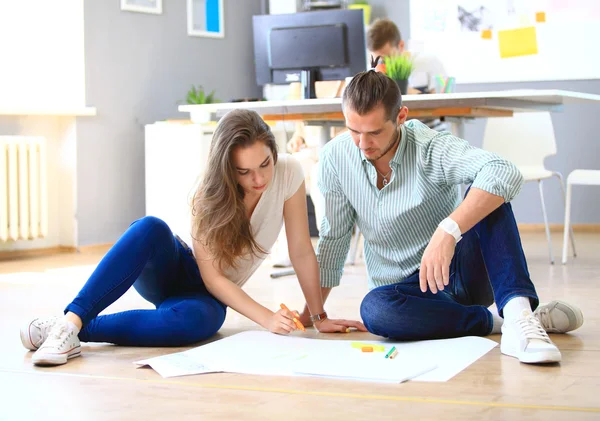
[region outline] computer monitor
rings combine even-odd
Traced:
[[[328,80],[342,80],[366,69],[365,31],[362,10],[341,10],[334,10],[302,12],[297,13],[253,16],[253,25],[256,80],[258,85],[273,84],[288,84],[294,82],[302,82],[304,98],[316,98],[314,82]]]

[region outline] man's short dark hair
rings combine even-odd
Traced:
[[[384,47],[387,43],[391,43],[393,46],[397,46],[401,40],[401,35],[399,30],[395,23],[388,19],[377,19],[369,28],[367,34],[367,48],[371,51],[377,51]]]
[[[364,115],[372,111],[378,106],[383,105],[388,119],[395,121],[402,106],[402,99],[400,90],[396,82],[383,73],[372,70],[356,74],[345,88],[343,93],[342,102],[343,110],[349,109],[361,115]]]

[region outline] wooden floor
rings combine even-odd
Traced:
[[[579,256],[567,265],[549,265],[545,240],[541,234],[527,232],[523,239],[532,277],[542,301],[559,298],[581,305],[585,319],[583,327],[571,335],[554,335],[553,339],[563,352],[563,363],[552,366],[523,365],[513,358],[502,355],[498,347],[447,383],[411,382],[395,385],[312,378],[251,376],[226,373],[163,379],[151,369],[136,369],[132,362],[144,358],[177,351],[183,348],[129,348],[100,344],[84,344],[82,357],[58,368],[35,368],[30,362],[31,354],[22,348],[18,333],[20,324],[30,316],[59,314],[80,287],[101,257],[102,253],[68,254],[0,262],[0,343],[0,420],[186,420],[355,420],[419,419],[494,420],[538,419],[543,420],[600,420],[600,305],[600,234],[577,234]],[[281,301],[299,309],[304,302],[295,277],[269,279],[271,267],[265,264],[247,285],[246,291],[266,306],[276,309]],[[328,312],[335,317],[357,318],[360,300],[366,292],[365,266],[361,263],[347,267],[342,286],[334,290],[327,305]],[[244,330],[259,328],[231,310],[219,335],[226,336]],[[149,307],[133,290],[108,308],[106,312]],[[353,333],[333,336],[340,339],[372,339],[369,335]],[[560,251],[559,235],[554,234],[557,259]],[[331,337],[310,331],[312,337]],[[494,334],[491,339],[499,341],[500,337]]]

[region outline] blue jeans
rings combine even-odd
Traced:
[[[83,320],[83,328],[79,335],[80,340],[87,342],[105,342],[130,346],[183,346],[204,340],[215,334],[223,324],[227,307],[211,295],[206,288],[191,250],[179,242],[165,222],[157,218],[147,216],[134,222],[101,261],[77,296],[65,309],[78,315]],[[98,314],[124,294],[132,285],[142,297],[156,306],[155,310],[134,310],[98,316]]]
[[[485,336],[491,334],[493,323],[492,315],[487,308],[495,301],[501,316],[504,305],[511,299],[518,296],[529,298],[533,310],[539,303],[535,288],[530,278],[514,215],[510,203],[505,203],[465,233],[457,245],[450,267],[449,285],[434,295],[429,289],[424,294],[419,288],[419,271],[399,283],[375,288],[366,295],[361,304],[361,315],[367,329],[374,334],[400,340],[415,340],[438,339],[466,336]]]

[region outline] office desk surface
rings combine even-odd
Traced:
[[[595,102],[600,104],[600,95],[558,90],[511,90],[502,91],[441,94],[407,95],[403,96],[403,102],[409,109],[409,116],[414,117],[443,116],[456,117],[478,117],[511,116],[513,112],[530,111],[560,111],[565,104],[583,102]],[[255,110],[266,119],[307,120],[340,120],[344,118],[341,112],[341,98],[320,99],[223,103],[200,105],[185,105],[179,106],[179,111],[188,112],[192,115],[196,112],[215,112],[219,117],[230,110],[239,108]]]

